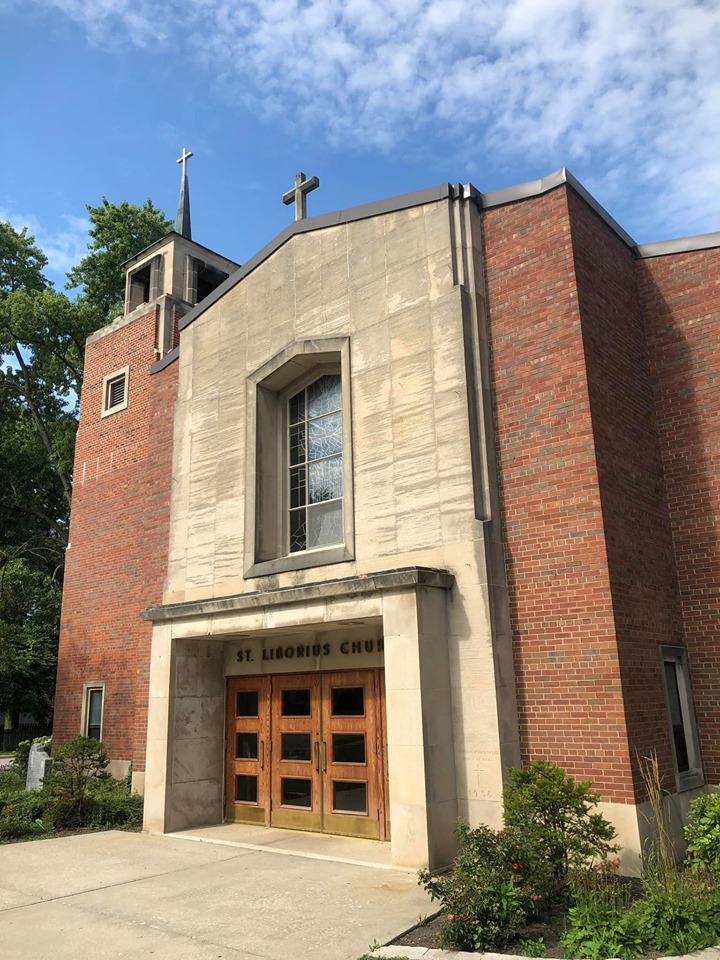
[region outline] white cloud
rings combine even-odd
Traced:
[[[531,153],[541,175],[550,156],[594,169],[596,179],[610,186],[600,196],[631,198],[641,210],[642,198],[662,196],[668,224],[681,211],[683,226],[703,226],[720,192],[720,7],[714,0],[480,0],[193,0],[36,0],[59,9],[83,25],[94,42],[117,41],[118,30],[135,45],[186,43],[194,56],[221,81],[229,96],[239,97],[270,118],[291,118],[335,144],[387,151],[434,141],[442,143],[448,158],[478,156],[494,150],[498,162]]]
[[[40,222],[36,216],[0,209],[0,221],[9,222],[16,231],[26,227],[29,235],[35,237],[35,243],[43,252],[48,259],[48,264],[45,271],[58,287],[63,287],[66,272],[75,265],[88,253],[87,245],[90,223],[87,218],[66,214],[61,217],[62,225],[56,229],[49,229]]]

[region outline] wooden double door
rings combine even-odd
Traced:
[[[352,671],[228,679],[225,817],[229,820],[379,839],[389,839],[389,825],[387,821],[383,672],[379,670]]]

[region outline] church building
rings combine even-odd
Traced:
[[[54,738],[59,744],[81,733],[103,739],[115,775],[127,774],[145,797],[145,830],[165,833],[229,821],[385,840],[397,865],[441,867],[452,861],[456,819],[499,826],[506,768],[541,758],[557,762],[578,778],[591,780],[622,842],[624,869],[634,870],[648,827],[639,759],[656,751],[678,815],[700,791],[720,782],[720,233],[638,246],[567,170],[492,193],[449,183],[323,216],[306,217],[306,194],[319,183],[300,174],[284,200],[295,204],[295,221],[242,266],[191,239],[185,151],[177,229],[128,261],[125,314],[88,338],[62,617]]]

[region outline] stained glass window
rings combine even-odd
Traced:
[[[291,398],[288,405],[289,533],[289,549],[292,553],[343,542],[343,508],[342,415],[341,378],[339,374],[325,374]]]

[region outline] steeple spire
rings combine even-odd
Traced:
[[[191,240],[191,227],[189,193],[189,188],[186,167],[186,163],[189,158],[193,156],[193,152],[188,152],[184,146],[182,155],[176,162],[182,164],[181,184],[176,225],[176,231],[184,237]]]

